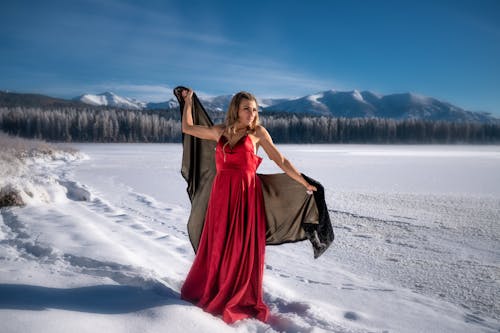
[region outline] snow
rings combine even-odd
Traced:
[[[316,103],[320,103],[320,104],[322,103],[318,101],[319,98],[323,98],[324,97],[324,93],[319,93],[317,94],[313,94],[306,97],[309,101]]]
[[[84,94],[78,99],[84,103],[92,105],[110,106],[115,107],[120,107],[130,109],[137,109],[137,110],[145,108],[146,103],[132,98],[124,97],[119,96],[111,92],[107,92],[100,94],[96,95],[90,94]]]
[[[358,90],[353,90],[351,94],[352,94],[353,98],[362,102],[365,102],[362,95],[361,94]]]
[[[272,105],[262,101],[262,99],[258,99],[258,104],[260,108],[265,108],[269,106],[270,106]]]
[[[194,257],[187,235],[186,224],[190,206],[180,172],[181,146],[177,144],[78,144],[79,153],[61,153],[48,157],[34,157],[14,169],[16,175],[6,180],[4,171],[0,184],[10,182],[22,190],[28,206],[17,208],[2,208],[0,218],[0,319],[3,332],[137,332],[497,332],[500,327],[499,289],[500,187],[500,146],[279,145],[280,149],[299,170],[323,182],[336,236],[331,248],[317,260],[312,259],[312,250],[306,242],[267,247],[263,297],[273,313],[268,324],[249,319],[230,325],[179,298],[179,291]],[[266,158],[259,172],[268,173],[280,171]]]

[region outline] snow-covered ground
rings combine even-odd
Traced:
[[[44,158],[33,158],[9,180],[25,190],[26,207],[1,209],[0,227],[0,332],[6,332],[233,332],[500,332],[500,146],[281,145],[280,149],[301,171],[324,184],[336,238],[330,249],[318,260],[313,259],[312,250],[306,242],[267,247],[263,296],[273,312],[269,324],[247,319],[231,326],[179,298],[179,290],[192,262],[194,255],[186,233],[186,223],[190,206],[180,172],[181,146],[177,144],[74,144],[84,154],[77,160],[70,152]],[[259,171],[263,173],[280,172],[266,159]]]

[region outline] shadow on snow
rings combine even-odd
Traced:
[[[51,308],[56,309],[105,314],[113,314],[128,313],[164,305],[181,304],[185,304],[176,292],[166,287],[159,289],[145,289],[140,287],[117,285],[102,285],[73,288],[52,288],[39,286],[16,284],[0,284],[0,309],[43,310]]]

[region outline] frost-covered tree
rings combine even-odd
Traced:
[[[61,107],[53,109],[45,109],[37,107],[0,107],[0,127],[6,132],[19,136],[57,141],[102,142],[179,142],[182,137],[179,110],[136,111],[117,109]],[[412,119],[402,120],[375,118],[339,118],[281,113],[262,113],[260,117],[262,123],[270,132],[275,142],[280,143],[496,143],[500,142],[500,123],[429,121]],[[217,123],[223,121],[224,114],[220,112],[208,112]]]

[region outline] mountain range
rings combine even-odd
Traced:
[[[263,111],[271,111],[352,118],[357,117],[373,117],[397,119],[415,119],[461,121],[477,121],[484,122],[498,120],[486,112],[475,112],[466,110],[446,102],[430,97],[409,93],[382,95],[367,91],[346,91],[329,90],[293,99],[277,98],[258,99],[259,105]],[[85,103],[135,109],[161,109],[178,107],[178,101],[173,98],[161,103],[146,103],[107,92],[99,95],[83,95],[77,99]],[[206,109],[213,111],[227,111],[232,95],[222,95],[213,97],[199,97]]]
[[[268,110],[299,113],[304,112],[319,115],[350,118],[359,117],[372,117],[398,119],[416,119],[462,121],[489,121],[498,120],[489,113],[468,111],[446,102],[434,98],[408,93],[381,95],[368,91],[344,91],[328,90],[316,94],[308,95],[303,97],[274,104],[263,109]]]
[[[446,102],[430,97],[409,93],[381,95],[368,91],[346,91],[329,90],[297,98],[275,98],[257,99],[263,112],[270,111],[351,118],[358,117],[373,117],[397,119],[418,119],[433,120],[495,122],[500,120],[489,113],[469,111]],[[0,91],[0,106],[50,106],[91,105],[136,110],[171,109],[179,106],[177,100],[172,97],[164,102],[154,103],[121,96],[110,92],[95,95],[91,94],[85,94],[68,100],[35,94],[20,94]],[[222,95],[213,97],[200,97],[201,101],[207,110],[216,111],[226,111],[233,95]]]

